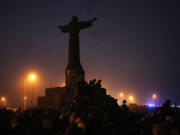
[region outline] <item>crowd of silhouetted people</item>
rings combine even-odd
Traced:
[[[139,106],[135,104],[131,104],[127,106],[126,100],[124,100],[122,105],[119,106],[116,99],[106,94],[106,89],[101,87],[101,80],[97,81],[94,79],[89,82],[90,83],[83,82],[78,86],[79,94],[71,100],[67,100],[61,105],[59,109],[35,108],[30,108],[26,110],[22,110],[21,108],[16,109],[6,108],[0,108],[0,133],[7,135],[179,135],[180,123],[180,109],[175,106],[172,106],[170,100],[167,100],[163,105],[159,107],[149,108],[146,106]]]
[[[115,109],[110,111],[104,111],[104,112],[95,106],[91,106],[85,107],[86,103],[83,102],[81,106],[81,101],[77,101],[82,99],[75,99],[72,104],[68,109],[63,107],[59,110],[48,109],[42,108],[36,108],[30,109],[23,111],[20,109],[15,110],[17,111],[8,110],[4,108],[0,108],[0,133],[6,135],[10,134],[11,135],[179,135],[180,123],[180,109],[171,106],[170,100],[167,100],[161,107],[148,109],[150,108],[143,106],[137,106],[133,109],[130,109],[126,104],[125,100],[122,105]]]

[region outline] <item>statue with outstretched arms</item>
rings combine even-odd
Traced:
[[[79,80],[84,80],[84,72],[80,63],[80,59],[79,52],[80,54],[79,47],[79,34],[80,30],[85,29],[91,26],[92,26],[93,22],[97,20],[97,18],[93,18],[92,20],[87,21],[79,22],[77,17],[75,16],[73,16],[71,22],[69,24],[62,26],[58,26],[59,29],[64,33],[68,33],[69,35],[69,42],[68,59],[68,64],[66,70],[66,85],[69,85],[74,84],[75,80],[78,80],[76,79],[80,77],[78,76],[82,76],[82,79]]]

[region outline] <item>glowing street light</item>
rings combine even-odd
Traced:
[[[128,98],[128,99],[130,103],[134,102],[134,98],[131,94]]]
[[[152,96],[153,99],[156,99],[157,97],[156,93],[155,95],[154,93]]]
[[[24,110],[26,110],[26,108],[27,96],[24,96]]]
[[[124,93],[120,92],[122,93],[119,93],[119,103],[122,101],[123,104]]]
[[[36,79],[36,75],[33,73],[29,75],[29,80],[31,81],[35,81]]]
[[[25,95],[24,100],[27,100],[27,97]]]
[[[125,94],[121,93],[119,95],[121,98],[125,96],[123,95]]]
[[[152,95],[153,104],[155,105],[155,100],[157,99],[157,95],[155,94]]]
[[[33,73],[29,75],[29,79],[31,82],[32,86],[31,97],[32,95],[31,102],[32,107],[33,105],[33,100],[34,92],[34,88],[33,84],[37,77],[36,78],[36,74]]]
[[[1,97],[1,100],[4,107],[6,107],[6,98],[5,97]]]

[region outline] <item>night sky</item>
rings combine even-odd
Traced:
[[[145,0],[139,1],[133,0],[129,1],[113,0],[10,0],[1,0],[0,3],[0,96],[6,96],[9,104],[17,105],[22,104],[23,98],[23,81],[31,71],[38,74],[38,79],[35,85],[36,96],[45,95],[45,88],[49,87],[60,86],[63,84],[65,76],[65,68],[67,63],[68,41],[68,34],[61,33],[57,26],[69,23],[73,15],[78,16],[80,21],[86,21],[98,16],[98,21],[93,23],[93,27],[87,29],[80,32],[80,41],[81,63],[85,71],[85,76],[87,81],[94,78],[101,79],[103,83],[103,87],[107,88],[108,93],[117,98],[120,91],[135,95],[136,102],[144,104],[150,99],[153,93],[158,93],[158,103],[164,102],[167,98],[179,104],[180,104],[179,60],[180,55],[177,47],[179,27],[177,20],[179,16],[177,9],[179,8],[178,4],[173,0],[166,1],[150,0]],[[26,82],[27,91],[30,91],[30,84]]]

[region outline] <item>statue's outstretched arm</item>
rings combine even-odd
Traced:
[[[67,33],[65,32],[70,32],[70,30],[69,25],[61,26],[60,24],[58,27],[62,32]]]
[[[90,19],[91,23],[98,20],[97,16],[96,18],[95,16],[91,21]]]
[[[96,17],[92,19],[93,20],[83,22],[79,22],[79,28],[82,29],[87,28],[93,25],[91,24],[98,19]]]

